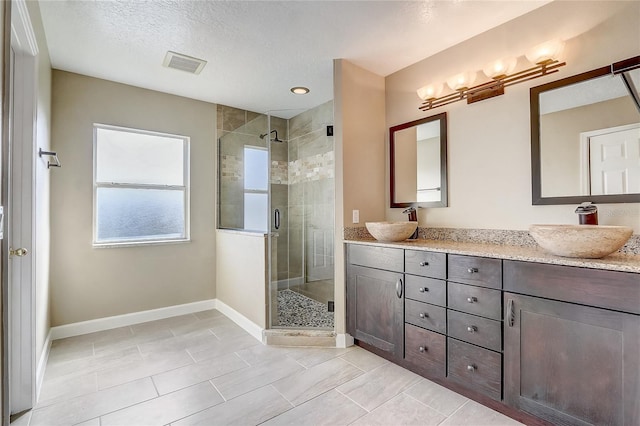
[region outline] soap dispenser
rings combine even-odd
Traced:
[[[575,211],[578,215],[580,225],[598,225],[598,218],[597,207],[590,202],[584,202],[579,206],[577,207]]]
[[[408,214],[408,218],[410,222],[418,222],[416,209],[414,207],[410,207],[403,211],[404,214]],[[418,227],[416,227],[416,229],[412,235],[408,238],[409,240],[418,239]]]

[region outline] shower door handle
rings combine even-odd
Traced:
[[[280,214],[279,209],[275,209],[274,214],[274,226],[277,231],[280,227]]]

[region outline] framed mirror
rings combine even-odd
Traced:
[[[530,88],[532,176],[532,205],[577,204],[587,201],[595,203],[617,203],[640,202],[640,92],[640,56],[584,73],[539,86]]]
[[[390,207],[395,208],[405,208],[410,206],[431,207],[446,207],[448,202],[447,195],[447,123],[446,112],[437,115],[390,127]]]

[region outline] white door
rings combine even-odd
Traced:
[[[35,37],[24,1],[13,1],[11,13],[11,56],[9,98],[9,148],[7,170],[3,171],[5,178],[9,177],[5,195],[7,219],[7,234],[3,240],[6,266],[6,281],[8,285],[7,307],[8,311],[8,349],[9,413],[14,414],[32,408],[35,403],[35,315],[34,232],[34,167],[37,154],[35,149],[36,99],[36,56],[38,52]]]
[[[596,195],[625,194],[640,193],[640,126],[633,128],[627,128],[619,130],[611,129],[611,131],[589,137],[590,176],[591,194]]]

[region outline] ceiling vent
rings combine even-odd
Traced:
[[[175,69],[187,72],[194,74],[199,74],[207,63],[207,61],[170,51],[168,51],[164,59],[163,64],[166,67]]]

